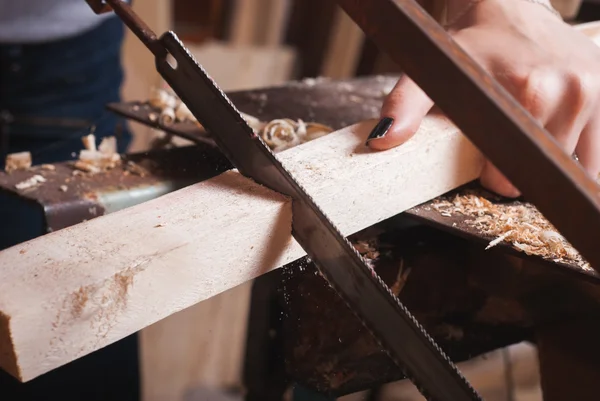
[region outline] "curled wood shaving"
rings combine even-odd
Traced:
[[[464,222],[484,235],[495,238],[487,245],[486,250],[501,243],[510,244],[514,248],[530,255],[535,255],[559,263],[574,264],[585,270],[593,270],[590,266],[573,247],[543,215],[533,205],[519,202],[505,203],[495,203],[473,191],[469,191],[455,195],[453,198],[442,197],[433,201],[432,207],[444,216],[454,216],[458,214],[472,218]]]
[[[401,258],[396,279],[390,288],[390,289],[394,295],[398,296],[404,287],[413,268],[409,266],[405,266],[405,260]]]
[[[296,121],[285,118],[264,122],[253,116],[244,113],[240,113],[242,117],[254,131],[259,134],[266,143],[273,151],[278,152],[323,136],[334,131],[331,127],[315,122],[305,122],[301,120]],[[164,126],[168,126],[174,123],[189,121],[195,123],[200,129],[204,129],[187,107],[171,89],[155,89],[147,103],[154,108],[157,113],[153,112],[147,116],[153,122],[159,121]]]
[[[26,180],[20,182],[15,185],[15,188],[19,190],[23,190],[32,188],[37,186],[42,183],[46,182],[46,180],[43,176],[39,175],[35,175],[30,178]]]
[[[172,124],[176,121],[176,117],[175,110],[167,107],[167,108],[162,109],[159,119],[160,119],[160,123],[165,126],[168,126]]]
[[[332,132],[332,128],[322,124],[314,122],[307,123],[302,120],[295,121],[291,119],[276,119],[265,124],[263,128],[259,130],[259,134],[268,146],[276,152],[282,151],[289,148],[299,145],[328,134]]]

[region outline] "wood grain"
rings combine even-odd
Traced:
[[[0,367],[26,381],[127,336],[173,314],[304,256],[304,252],[291,236],[291,201],[231,170],[214,178],[171,193],[156,199],[43,236],[0,252],[0,314],[7,316],[8,328],[0,333],[4,351],[13,351],[16,358],[2,357]],[[477,178],[482,165],[482,155],[446,118],[432,115],[425,119],[418,133],[405,144],[385,152],[368,152],[363,144],[376,121],[365,121],[280,153],[282,161],[345,235],[354,233]]]

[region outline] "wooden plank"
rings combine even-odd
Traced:
[[[283,45],[288,17],[291,7],[291,0],[264,0],[259,4],[260,10],[257,20],[262,22],[256,26],[256,30],[257,44],[270,47]]]
[[[233,8],[229,33],[229,41],[232,45],[236,46],[240,45],[249,46],[258,44],[256,36],[257,36],[257,26],[263,22],[259,15],[260,5],[260,0],[235,0],[232,2]]]
[[[335,15],[333,27],[330,32],[330,36],[326,56],[323,62],[322,70],[320,75],[331,78],[338,79],[347,78],[355,76],[361,53],[365,39],[365,35],[358,25],[341,9],[337,9]]]
[[[323,61],[326,55],[328,41],[323,39],[329,37],[334,18],[335,13],[339,8],[336,2],[317,0],[304,0],[292,2],[285,43],[292,46],[297,50],[299,59],[299,78],[318,76],[321,72]]]
[[[175,313],[304,256],[304,252],[291,236],[291,205],[288,199],[261,186],[231,170],[214,178],[171,193],[159,198],[49,234],[0,252],[0,366],[24,382],[144,328]],[[363,144],[376,121],[366,121],[279,153],[282,161],[345,235],[354,233],[455,188],[478,177],[484,159],[473,145],[444,117],[431,115],[425,119],[418,133],[405,144],[385,152],[369,152]]]

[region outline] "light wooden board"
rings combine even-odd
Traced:
[[[356,23],[339,7],[335,12],[333,26],[330,32],[330,36],[326,54],[321,71],[321,76],[337,79],[342,79],[355,76],[356,69],[359,63],[365,38],[364,33]]]
[[[288,199],[232,171],[150,201],[55,232],[0,252],[0,366],[24,381],[28,380],[125,337],[175,313],[304,256],[304,252],[291,236],[291,205]],[[280,153],[279,157],[345,235],[349,235],[477,178],[482,164],[482,155],[447,119],[429,115],[414,137],[404,145],[385,152],[370,152],[363,145],[376,121],[366,121]]]

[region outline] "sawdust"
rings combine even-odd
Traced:
[[[93,133],[82,137],[82,141],[85,148],[80,151],[78,160],[73,163],[73,167],[78,171],[93,174],[104,172],[112,169],[121,164],[121,157],[117,151],[116,137],[104,137],[97,148],[95,143],[96,139]]]
[[[36,187],[45,182],[46,182],[46,179],[42,176],[37,174],[27,179],[16,184],[15,183],[15,188],[22,191],[23,190],[30,189]]]
[[[561,263],[574,264],[585,270],[593,270],[590,266],[575,249],[541,213],[531,204],[519,202],[503,203],[492,201],[477,191],[470,190],[457,194],[453,198],[441,197],[433,201],[432,207],[443,216],[453,216],[458,214],[472,217],[464,222],[485,235],[493,238],[485,249],[489,249],[501,243],[509,244],[514,248],[529,255],[535,255],[554,262]]]
[[[142,177],[144,177],[150,174],[148,170],[142,166],[132,161],[127,161],[126,165],[125,166],[126,172],[132,174]]]
[[[316,122],[306,122],[302,120],[294,120],[287,118],[281,118],[268,121],[263,121],[246,113],[239,113],[252,129],[274,152],[279,152],[321,137],[334,131],[332,127]],[[168,87],[155,89],[146,103],[159,113],[149,113],[148,118],[153,122],[160,121],[163,126],[167,126],[176,123],[192,122],[200,128],[204,129],[178,96]]]
[[[77,318],[81,316],[84,309],[89,299],[89,288],[84,287],[80,287],[79,290],[72,294],[71,307],[71,314],[73,318]]]
[[[119,273],[115,275],[115,282],[117,289],[117,293],[116,297],[119,304],[125,307],[127,303],[128,290],[133,283],[134,276],[139,272],[144,269],[140,266],[136,268],[127,270],[123,272]]]
[[[406,266],[404,259],[401,259],[396,278],[390,289],[395,296],[399,296],[407,281],[412,269],[410,266]]]
[[[366,240],[359,240],[352,243],[355,248],[362,256],[370,261],[375,261],[379,258],[380,254],[379,250],[378,242],[376,238]]]
[[[367,240],[358,240],[351,243],[357,251],[361,254],[371,268],[374,269],[375,262],[380,259],[382,246],[379,242],[378,237],[374,237]],[[394,281],[390,288],[391,292],[396,296],[399,296],[407,281],[412,269],[405,263],[404,259],[400,259],[400,263],[398,267],[398,272]]]

